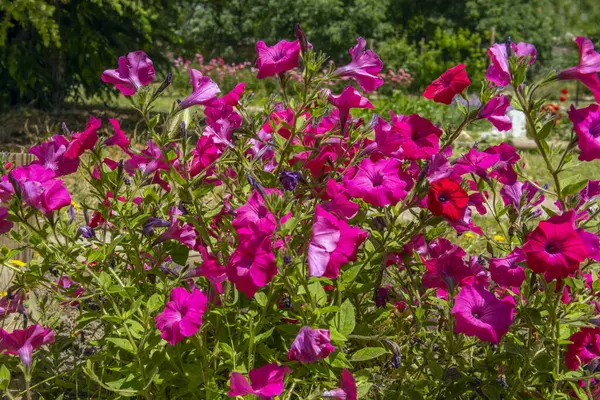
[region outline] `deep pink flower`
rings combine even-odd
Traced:
[[[218,293],[222,293],[222,284],[227,278],[226,267],[219,264],[215,256],[211,254],[203,247],[199,247],[198,250],[202,256],[202,264],[198,267],[188,273],[185,277],[198,277],[203,276],[214,286]]]
[[[600,262],[600,239],[597,234],[585,231],[583,228],[578,228],[577,232],[584,243],[586,247],[589,258],[595,261]]]
[[[33,351],[42,346],[54,342],[54,332],[49,328],[45,328],[39,325],[32,325],[27,328],[22,330],[15,330],[9,333],[0,328],[0,352],[4,352],[10,354],[18,355],[23,363],[28,367],[31,365]]]
[[[13,222],[7,219],[9,213],[8,212],[8,208],[4,207],[0,207],[0,234],[8,233],[12,228],[13,228],[14,224]]]
[[[284,73],[298,67],[301,47],[298,40],[291,42],[283,40],[269,48],[263,41],[257,41],[256,46],[257,58],[256,65],[258,69],[258,73],[257,78],[260,79]]]
[[[498,344],[503,336],[507,333],[512,322],[513,317],[514,307],[510,304],[497,299],[494,294],[477,285],[469,285],[462,288],[454,300],[454,304],[452,311],[456,321],[455,333],[463,333],[468,336],[476,336],[482,341]]]
[[[323,199],[328,201],[322,204],[324,210],[335,215],[339,218],[348,220],[352,218],[358,213],[359,205],[349,200],[343,185],[330,178],[326,183],[326,190],[322,197]]]
[[[462,93],[471,83],[465,70],[466,66],[464,64],[460,64],[447,70],[438,78],[433,81],[424,91],[423,96],[428,99],[433,99],[435,102],[449,105],[452,101],[455,95]]]
[[[488,48],[488,54],[491,59],[492,64],[488,68],[486,75],[487,80],[499,86],[505,86],[509,84],[511,79],[508,60],[506,45],[497,43]]]
[[[469,199],[466,191],[456,182],[448,178],[444,178],[432,183],[427,196],[427,208],[436,216],[443,216],[451,221],[456,221],[462,217],[468,204]]]
[[[222,152],[216,144],[211,136],[202,136],[197,142],[195,147],[192,151],[192,160],[190,166],[190,176],[194,177],[209,167],[212,163],[218,159]]]
[[[230,376],[230,389],[228,393],[229,397],[252,395],[259,397],[262,400],[273,400],[275,396],[279,396],[283,392],[284,386],[284,378],[286,373],[291,373],[291,369],[286,366],[279,366],[275,363],[270,364],[266,364],[259,368],[252,369],[249,373],[250,382],[240,373],[236,372],[232,372]]]
[[[65,157],[65,154],[69,145],[69,141],[64,136],[56,135],[49,140],[31,148],[28,151],[39,159],[31,164],[38,164],[45,168],[53,170],[57,176],[64,176],[76,172],[80,162],[78,157],[74,158],[69,158]]]
[[[119,121],[115,119],[109,118],[109,122],[112,126],[114,130],[114,135],[104,141],[104,145],[109,146],[118,146],[126,152],[129,150],[130,142],[124,132],[120,127]]]
[[[23,304],[25,299],[25,295],[23,291],[19,290],[18,292],[9,294],[0,298],[0,320],[3,319],[10,314],[18,312],[24,313],[25,311]]]
[[[183,213],[176,207],[172,207],[169,211],[170,219],[170,224],[167,230],[164,232],[155,240],[154,245],[161,243],[168,240],[175,240],[191,249],[195,246],[197,234],[192,224],[186,223],[182,224],[176,215],[180,215]]]
[[[101,125],[101,120],[91,116],[83,132],[75,132],[64,155],[65,159],[74,159],[80,157],[85,151],[93,148],[98,139],[97,131]]]
[[[245,89],[246,83],[242,82],[236,85],[230,92],[220,98],[219,101],[223,104],[233,107],[237,106],[240,99]]]
[[[598,77],[598,72],[600,72],[600,54],[594,50],[594,46],[590,39],[580,36],[575,40],[580,52],[579,63],[577,66],[571,67],[561,71],[558,74],[558,78],[562,80],[578,80],[586,86],[593,92],[596,102],[600,102],[600,80]]]
[[[3,175],[0,181],[0,203],[5,203],[11,200],[13,195],[14,195],[14,188],[12,184],[8,179],[8,175]]]
[[[511,49],[517,58],[523,58],[522,61],[526,61],[530,65],[534,63],[536,59],[537,53],[535,46],[531,44],[523,42],[516,44],[511,42]]]
[[[238,208],[236,212],[236,216],[232,223],[233,227],[237,230],[244,227],[252,226],[252,230],[264,232],[270,235],[275,230],[277,223],[274,215],[270,212],[264,199],[259,192],[255,190],[244,205]],[[281,192],[276,189],[266,189],[265,191],[268,195],[273,193],[281,196]]]
[[[48,214],[54,211],[71,204],[71,198],[69,193],[63,185],[63,181],[53,179],[55,175],[53,171],[36,164],[16,168],[10,172],[15,181],[19,184],[19,190],[24,201],[32,207],[36,208],[45,214]]]
[[[81,285],[74,281],[69,278],[68,276],[64,275],[59,279],[55,282],[56,286],[60,289],[66,297],[75,298],[80,297],[84,293],[84,289]],[[68,301],[61,304],[66,305],[70,305],[74,307],[80,304],[78,301],[67,302]]]
[[[333,74],[342,77],[351,77],[355,79],[364,91],[369,92],[374,90],[383,84],[383,79],[377,77],[383,67],[383,63],[373,50],[366,50],[366,40],[360,36],[357,40],[357,45],[349,50],[352,59],[351,63],[336,70]]]
[[[344,178],[344,185],[349,195],[356,198],[361,198],[367,203],[380,207],[391,204],[392,205],[396,204],[407,195],[407,191],[412,185],[410,177],[401,170],[401,165],[399,161],[394,159],[381,159],[375,162],[365,158],[353,171],[348,173]]]
[[[567,351],[565,355],[566,363],[567,367],[571,370],[578,370],[583,363],[584,367],[594,359],[600,356],[600,328],[588,328],[584,327],[579,331],[573,334],[569,339],[572,343],[567,346]]]
[[[239,242],[240,244],[230,258],[227,268],[227,276],[230,281],[235,284],[236,288],[250,298],[257,292],[259,288],[266,286],[273,278],[277,273],[277,268],[269,236],[264,238],[259,244],[252,240],[251,244]]]
[[[154,80],[155,72],[152,62],[143,51],[136,51],[128,54],[127,57],[121,56],[118,60],[118,68],[114,70],[105,70],[101,77],[103,82],[114,84],[121,93],[126,96],[132,96],[141,87],[149,84]]]
[[[449,254],[444,256],[433,258],[426,261],[425,264],[427,270],[422,278],[423,286],[427,288],[437,288],[447,290],[458,285],[466,278],[467,278],[473,275],[463,259],[455,254]]]
[[[527,258],[527,266],[536,273],[545,273],[547,280],[564,278],[579,268],[580,263],[587,258],[587,247],[576,230],[574,222],[575,215],[572,210],[561,215],[555,215],[546,221],[540,222],[538,227],[528,235],[522,250]]]
[[[313,329],[307,326],[303,326],[291,346],[288,355],[288,360],[293,361],[298,361],[302,363],[313,363],[325,358],[336,349],[330,344],[330,334],[329,330],[323,329]]]
[[[172,346],[181,341],[186,337],[191,337],[197,332],[202,322],[202,318],[207,306],[207,297],[203,292],[193,287],[191,294],[184,287],[176,287],[171,291],[170,300],[166,305],[164,311],[155,317],[156,326],[161,332],[161,337],[165,340]]]
[[[578,146],[580,150],[579,160],[584,161],[591,161],[596,159],[600,159],[600,106],[597,104],[591,104],[590,106],[580,109],[576,109],[573,105],[568,112],[568,115],[573,124],[574,129],[578,137]]]
[[[144,175],[148,175],[152,174],[158,170],[169,170],[169,163],[173,164],[179,161],[178,159],[179,155],[168,163],[164,159],[162,151],[156,142],[151,138],[147,143],[147,147],[139,153],[134,154],[130,153],[130,158],[125,162],[124,167],[128,174],[133,175],[136,169],[139,169]],[[168,152],[167,148],[164,152]]]
[[[512,253],[503,258],[491,258],[490,261],[489,268],[492,280],[501,286],[510,287],[520,287],[526,277],[525,268],[517,264],[526,261],[525,255],[522,252],[520,248],[515,248]]]
[[[458,159],[454,167],[454,172],[460,176],[470,173],[474,173],[481,177],[487,177],[487,171],[499,161],[499,155],[481,152],[474,148],[471,148],[468,152]]]
[[[438,181],[445,178],[450,178],[454,173],[452,169],[451,165],[447,158],[442,154],[440,153],[433,156],[430,162],[429,167],[427,171],[427,180],[431,183]],[[459,179],[458,175],[456,178]]]
[[[193,69],[189,69],[190,81],[192,88],[192,93],[182,101],[179,104],[179,108],[184,109],[196,105],[209,105],[214,104],[218,101],[216,97],[220,90],[216,83],[206,76],[203,76],[200,71]]]
[[[456,231],[459,236],[464,233],[470,231],[475,233],[480,236],[484,235],[481,227],[474,225],[472,218],[472,213],[471,209],[467,207],[462,215],[458,219],[454,220],[448,220],[449,225],[453,227]]]
[[[509,131],[512,127],[512,122],[510,118],[506,113],[506,111],[510,105],[510,99],[504,95],[498,95],[490,100],[477,115],[477,119],[486,119],[499,131]]]
[[[357,389],[355,380],[352,374],[345,368],[341,372],[339,384],[340,387],[332,390],[325,391],[322,395],[325,398],[331,398],[341,400],[357,400]]]
[[[328,98],[328,102],[334,106],[339,110],[339,116],[342,134],[345,135],[346,124],[349,114],[350,109],[355,108],[372,109],[374,108],[371,102],[367,98],[362,96],[357,90],[350,86],[347,86],[340,95],[334,95],[329,92]]]
[[[504,185],[500,191],[501,196],[505,205],[505,206],[512,205],[518,210],[522,209],[521,204],[525,207],[534,207],[544,201],[544,196],[540,195],[534,202],[534,199],[539,190],[528,181],[523,182],[517,181],[511,185]]]
[[[490,178],[496,178],[500,183],[507,184],[512,184],[517,181],[517,175],[513,167],[520,159],[520,157],[517,153],[515,148],[504,142],[501,144],[487,148],[484,152],[490,154],[494,154],[498,156],[498,160],[493,166],[493,170],[490,174]]]
[[[402,137],[401,148],[404,158],[411,160],[429,159],[439,151],[439,139],[442,134],[442,130],[426,119],[417,114],[413,114],[408,117],[391,113],[392,131],[397,131]]]
[[[323,276],[334,279],[339,275],[341,267],[350,261],[355,261],[357,250],[361,243],[365,240],[368,233],[357,227],[350,227],[344,220],[339,220],[334,216],[323,209],[321,205],[317,204],[316,209],[311,238],[308,249],[308,257],[309,275],[319,277]]]

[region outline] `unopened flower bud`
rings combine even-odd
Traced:
[[[74,209],[73,205],[70,205],[67,211],[68,216],[69,224],[73,223],[74,219]]]
[[[301,174],[296,171],[291,171],[285,170],[280,173],[279,179],[282,186],[283,186],[284,190],[293,192],[296,188],[299,180],[303,180]]]
[[[154,95],[155,97],[161,94],[171,84],[173,76],[172,72],[169,72],[167,75],[166,79],[162,82],[161,86],[157,89]]]
[[[308,50],[309,46],[308,45],[308,41],[306,35],[302,29],[299,23],[296,23],[294,31],[295,31],[295,35],[296,37],[299,41],[302,54],[305,54]]]
[[[61,127],[62,131],[65,136],[70,137],[71,135],[71,133],[67,126],[65,122],[62,122]]]
[[[86,225],[85,225],[78,227],[78,235],[79,235],[87,239],[93,238],[95,237],[95,233],[93,229],[90,227]]]
[[[182,121],[180,125],[180,130],[182,134],[183,139],[186,140],[187,138],[187,131],[185,121]]]

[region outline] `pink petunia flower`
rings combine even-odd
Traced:
[[[128,54],[127,57],[121,56],[118,60],[118,68],[114,70],[105,70],[101,76],[102,82],[114,84],[121,93],[126,96],[132,96],[137,90],[143,86],[149,85],[154,80],[155,72],[152,62],[143,51],[136,51]]]
[[[25,296],[24,291],[20,290],[15,293],[8,293],[7,295],[0,298],[0,320],[11,314],[18,312],[23,313],[25,312],[24,305]]]
[[[323,329],[313,329],[307,326],[303,326],[291,346],[288,355],[288,360],[293,361],[298,361],[302,363],[314,363],[329,356],[335,349],[330,343],[330,334],[329,330]]]
[[[357,167],[347,173],[344,179],[344,185],[349,195],[356,198],[361,198],[367,203],[380,207],[391,204],[392,205],[396,204],[407,195],[407,191],[412,186],[412,182],[409,176],[401,170],[401,165],[399,161],[394,159],[381,159],[375,162],[365,158]]]
[[[450,105],[455,95],[462,93],[471,83],[465,70],[466,66],[464,64],[460,64],[447,70],[438,78],[433,81],[425,90],[423,94],[425,98],[434,100],[435,102]]]
[[[283,40],[269,48],[263,41],[257,41],[256,46],[257,58],[256,65],[258,69],[258,73],[257,78],[260,79],[284,73],[298,67],[301,48],[298,40],[291,42]]]
[[[32,325],[27,328],[22,330],[15,330],[10,333],[0,329],[0,352],[4,352],[10,354],[18,355],[25,366],[30,367],[32,360],[32,352],[44,345],[49,344],[54,342],[54,332],[49,328],[45,328],[39,325]]]
[[[72,159],[79,158],[85,151],[93,148],[98,139],[97,131],[100,127],[102,122],[100,119],[91,116],[83,132],[75,132],[72,137],[64,156],[67,159]]]
[[[193,69],[189,69],[190,81],[192,88],[192,93],[178,104],[181,109],[185,109],[194,105],[210,105],[216,103],[217,99],[216,97],[220,90],[216,83],[206,76],[203,76],[200,71]]]
[[[344,220],[339,220],[334,216],[323,209],[321,205],[317,204],[313,224],[312,234],[308,249],[308,257],[309,275],[319,277],[323,276],[334,279],[339,275],[341,267],[350,261],[355,261],[357,249],[367,237],[368,233],[362,230],[358,227],[350,227]]]
[[[506,113],[506,111],[510,105],[510,99],[504,95],[498,95],[490,100],[477,115],[477,119],[487,119],[499,131],[509,131],[512,127],[512,122],[510,118]]]
[[[259,368],[252,369],[248,374],[251,382],[240,373],[236,372],[232,372],[230,376],[230,389],[228,393],[229,397],[252,395],[259,397],[262,400],[273,400],[275,396],[279,396],[283,392],[284,386],[284,378],[286,373],[291,373],[291,369],[286,366],[279,366],[275,363],[270,364],[266,364]]]
[[[195,246],[197,234],[192,224],[186,223],[182,224],[180,220],[176,217],[183,214],[177,207],[171,207],[169,211],[170,220],[170,224],[167,230],[160,235],[154,242],[154,246],[168,240],[175,240],[191,249]]]
[[[383,79],[377,77],[383,67],[383,63],[373,50],[366,50],[366,40],[360,36],[357,40],[357,45],[349,50],[352,60],[350,64],[339,68],[333,74],[342,77],[351,77],[355,79],[364,91],[369,92],[375,90],[384,83]]]
[[[227,280],[226,267],[219,264],[215,256],[211,254],[202,246],[197,247],[197,249],[202,256],[202,264],[198,267],[189,272],[186,276],[187,278],[194,277],[205,277],[211,283],[218,293],[222,293],[222,283]]]
[[[233,107],[237,106],[240,99],[245,90],[246,84],[245,82],[241,82],[236,85],[230,92],[220,98],[219,101],[221,103]]]
[[[488,54],[490,57],[492,63],[489,67],[486,73],[486,79],[498,86],[506,86],[511,83],[511,78],[506,44],[493,44],[488,50]],[[511,49],[516,56],[531,65],[536,59],[536,50],[534,46],[527,43],[522,42],[517,44],[511,43]]]
[[[185,288],[177,287],[171,291],[170,300],[166,305],[164,311],[155,317],[156,326],[161,332],[161,337],[165,340],[172,346],[181,341],[186,337],[191,337],[197,332],[202,322],[202,318],[207,306],[207,297],[203,292],[193,287],[191,294]]]
[[[38,160],[33,162],[32,164],[38,164],[45,168],[53,170],[57,176],[61,176],[68,175],[77,171],[80,161],[78,157],[72,158],[65,157],[65,154],[69,145],[69,141],[63,136],[57,135],[52,137],[49,141],[37,145],[30,148],[29,152],[37,157]]]
[[[347,195],[346,190],[342,184],[339,184],[334,180],[330,178],[326,183],[325,188],[325,192],[322,196],[322,199],[329,200],[322,204],[323,209],[330,213],[335,215],[339,218],[348,220],[354,217],[358,213],[359,205],[349,200]]]
[[[520,248],[515,248],[512,253],[502,258],[491,258],[490,261],[489,268],[492,280],[499,285],[506,287],[520,287],[526,277],[524,266],[517,265],[527,260]]]
[[[425,262],[426,271],[422,278],[423,286],[427,288],[436,288],[445,290],[449,290],[453,287],[458,286],[466,278],[467,278],[473,275],[463,259],[455,254],[447,255],[430,259]]]
[[[571,342],[567,347],[567,351],[565,355],[566,366],[571,370],[578,370],[581,365],[586,365],[596,358],[600,356],[600,328],[589,328],[585,327],[573,334],[569,339]]]
[[[36,208],[45,214],[49,214],[53,211],[71,204],[71,198],[69,193],[63,185],[63,181],[52,179],[56,176],[53,171],[36,164],[16,168],[10,172],[14,180],[19,186],[18,190],[21,194],[24,201],[32,207]]]
[[[392,130],[398,131],[402,137],[401,148],[404,158],[411,160],[428,160],[439,151],[439,139],[442,134],[442,130],[426,119],[417,114],[413,114],[408,117],[391,113]]]
[[[194,177],[212,165],[220,156],[222,152],[216,144],[211,136],[202,136],[197,142],[195,147],[192,151],[192,160],[190,164],[190,176]],[[207,171],[208,175],[212,171]],[[209,169],[213,170],[214,166]]]
[[[520,159],[515,148],[504,142],[501,144],[487,148],[484,152],[490,154],[497,155],[498,159],[493,166],[493,170],[490,174],[490,178],[496,178],[500,183],[507,184],[512,184],[517,181],[517,175],[513,167]]]
[[[7,207],[0,207],[0,234],[8,233],[13,227],[14,223],[7,218],[9,214],[8,209]]]
[[[115,119],[109,118],[109,122],[112,126],[114,130],[114,135],[104,141],[104,145],[109,146],[116,146],[120,147],[123,151],[128,152],[129,150],[130,142],[123,130],[121,130],[119,122]]]
[[[277,269],[271,243],[269,237],[264,236],[261,242],[254,240],[240,244],[233,254],[230,257],[226,272],[229,280],[234,283],[235,287],[249,298],[255,295],[258,289],[267,285],[277,273]]]
[[[513,319],[514,306],[508,303],[497,299],[494,294],[486,290],[482,286],[476,285],[463,286],[454,300],[454,304],[452,311],[456,321],[455,330],[456,333],[462,333],[468,336],[476,336],[482,341],[498,344],[502,338],[508,331]]]
[[[495,165],[499,160],[499,155],[481,152],[474,148],[471,148],[468,152],[458,159],[456,161],[454,168],[455,173],[460,176],[470,173],[474,173],[478,176],[482,177],[486,177],[489,169]]]
[[[357,389],[355,380],[352,374],[345,368],[341,372],[339,384],[340,387],[332,390],[325,391],[322,395],[325,398],[329,398],[341,400],[357,400]]]
[[[591,40],[580,35],[575,41],[580,51],[579,63],[577,66],[571,67],[563,70],[558,73],[558,78],[562,80],[577,80],[579,81],[590,89],[594,95],[596,102],[600,102],[600,80],[597,73],[600,72],[600,54],[594,50],[594,46]]]
[[[349,114],[350,109],[355,108],[372,109],[374,108],[371,102],[367,98],[362,96],[357,90],[350,86],[348,86],[338,95],[328,94],[328,102],[334,106],[339,110],[339,116],[341,127],[341,131],[344,136],[346,135],[346,124]]]
[[[573,124],[573,126],[578,138],[578,146],[580,150],[579,160],[584,161],[590,161],[600,159],[600,106],[597,104],[591,104],[590,106],[580,109],[576,109],[573,105],[568,112],[568,115]]]
[[[523,247],[523,251],[527,258],[527,266],[536,273],[544,273],[547,280],[564,278],[579,268],[580,263],[587,258],[587,247],[576,230],[574,222],[575,215],[573,210],[561,215],[555,215],[546,221],[542,221],[534,231],[528,234],[527,239]]]
[[[521,210],[521,206],[523,203],[523,207],[535,207],[544,201],[544,195],[539,195],[536,200],[539,189],[534,186],[528,181],[523,182],[517,181],[511,185],[504,185],[500,191],[503,202],[505,206],[512,205],[514,206],[516,210]]]
[[[75,298],[80,297],[84,292],[84,288],[79,284],[68,277],[69,276],[64,275],[54,283],[63,293],[66,297]],[[65,305],[69,305],[75,307],[80,303],[77,301],[68,302],[68,301],[61,304]]]

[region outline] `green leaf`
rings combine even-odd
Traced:
[[[127,351],[133,354],[137,354],[136,353],[130,341],[125,339],[117,338],[107,338],[106,340],[114,344],[118,347]]]
[[[546,139],[552,130],[552,129],[555,125],[555,120],[551,120],[545,124],[538,132],[538,138],[542,139],[542,140]]]
[[[171,250],[169,254],[174,262],[179,265],[186,265],[189,254],[189,248],[177,242],[173,242]]]
[[[151,131],[158,123],[160,118],[160,114],[158,113],[148,122],[148,126]]]
[[[254,343],[255,345],[260,343],[266,339],[272,336],[273,332],[275,328],[274,327],[270,329],[269,330],[255,336],[254,339]]]
[[[578,182],[571,184],[567,186],[562,189],[561,194],[564,196],[568,196],[579,192],[580,191],[587,185],[588,181],[589,180],[585,179]]]
[[[11,380],[11,376],[10,372],[6,366],[7,365],[3,365],[1,366],[0,367],[0,390],[5,391],[6,391],[7,388]]]
[[[308,285],[309,292],[311,296],[315,301],[318,305],[322,306],[323,305],[327,302],[327,295],[322,286],[320,282],[316,281]]]
[[[336,329],[342,334],[346,336],[351,334],[354,330],[356,322],[355,319],[355,309],[349,299],[346,299],[342,305],[341,304],[340,310],[338,315]]]
[[[148,300],[146,304],[146,306],[149,312],[152,313],[160,309],[164,304],[164,299],[162,295],[158,293],[154,293]]]
[[[381,347],[366,347],[368,348],[363,348],[354,353],[351,358],[351,361],[357,362],[361,361],[365,361],[377,358],[384,354],[388,353],[387,350]]]
[[[373,384],[369,382],[365,382],[360,384],[357,386],[357,398],[366,398],[365,395],[366,397],[368,393]]]
[[[258,304],[262,307],[266,307],[268,302],[268,298],[267,297],[264,293],[260,292],[257,292],[255,295],[255,299]]]

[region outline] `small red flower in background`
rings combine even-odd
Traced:
[[[564,87],[561,91],[562,94],[564,95],[568,95],[568,90],[565,88]]]
[[[561,96],[560,99],[561,102],[565,102],[567,100],[566,96]]]
[[[460,187],[458,183],[450,179],[446,178],[433,183],[431,188],[428,193],[428,209],[436,216],[443,216],[451,221],[456,221],[463,215],[468,203],[468,196],[466,191]]]

